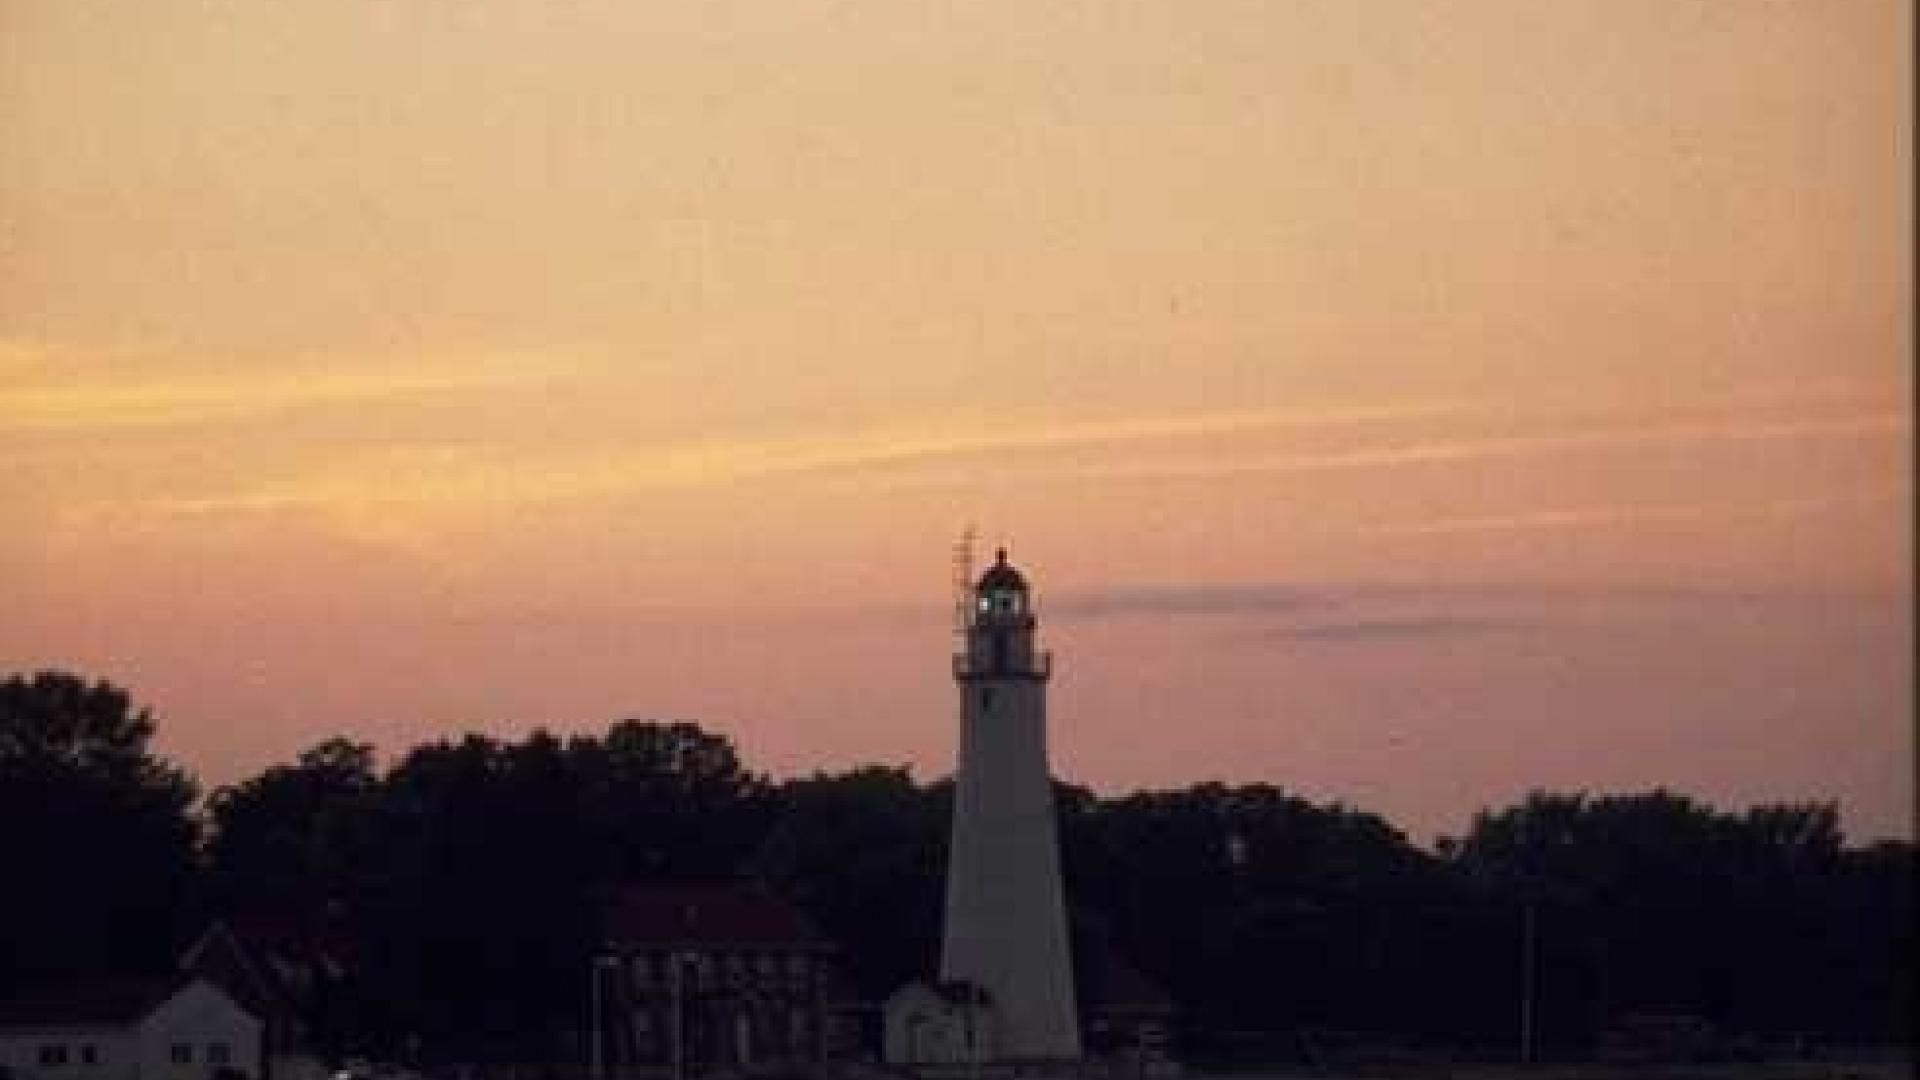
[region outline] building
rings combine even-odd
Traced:
[[[50,988],[0,1003],[0,1067],[15,1080],[209,1080],[232,1077],[259,1078],[262,1023],[211,982],[188,975],[161,978],[115,978]]]
[[[929,1067],[970,1065],[983,1059],[987,1048],[995,1043],[994,1016],[990,997],[980,988],[965,983],[912,981],[894,992],[884,1004],[884,1060],[926,1071]]]
[[[1178,1075],[1181,1070],[1171,1053],[1171,1042],[1177,1009],[1167,993],[1103,942],[1082,937],[1075,941],[1075,983],[1081,1009],[1084,1050],[1088,1058],[1105,1064],[1110,1075],[1161,1077]]]
[[[832,946],[797,909],[761,888],[743,883],[623,886],[609,891],[601,902],[601,948],[590,974],[591,1008],[589,1051],[596,1078],[673,1077],[796,1071],[823,1062],[827,1050]]]
[[[182,971],[211,981],[262,1022],[261,1057],[255,1074],[266,1080],[310,1080],[327,1075],[315,1044],[315,1021],[329,992],[338,987],[346,977],[345,948],[334,936],[311,931],[296,920],[259,913],[215,921],[182,955]]]
[[[960,699],[961,734],[949,855],[940,981],[978,986],[991,1002],[994,1035],[986,1060],[1014,1062],[1062,1062],[1080,1059],[1081,1050],[1046,744],[1046,686],[1051,673],[1050,655],[1036,646],[1037,622],[1027,581],[1001,551],[974,587],[961,626],[965,649],[953,658]]]

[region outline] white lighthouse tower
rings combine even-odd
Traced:
[[[999,550],[994,564],[977,580],[962,627],[965,649],[954,657],[954,672],[960,695],[961,733],[949,855],[941,978],[968,982],[986,991],[994,1022],[994,1046],[987,1056],[999,1060],[1078,1060],[1080,1044],[1046,745],[1045,695],[1051,656],[1036,647],[1036,623],[1027,582]]]

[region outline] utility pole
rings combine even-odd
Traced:
[[[595,956],[590,964],[589,976],[590,1004],[589,1030],[588,1034],[590,1045],[590,1080],[605,1080],[605,1068],[603,1040],[601,972],[618,967],[618,959],[606,956]]]
[[[671,1043],[672,1057],[672,1080],[684,1080],[686,1059],[684,1023],[685,966],[693,958],[691,953],[675,952],[669,955],[671,970],[671,1009],[672,1037]]]
[[[980,1033],[978,1029],[978,988],[969,983],[962,983],[966,1006],[965,1015],[966,1038],[968,1057],[968,1080],[979,1080],[981,1059]]]
[[[672,1080],[681,1080],[683,1073],[683,1039],[681,1013],[682,1003],[682,975],[681,958],[678,953],[669,954],[671,1000],[670,1004],[671,1042],[671,1070]]]
[[[1519,1021],[1519,1056],[1522,1064],[1531,1064],[1533,1060],[1534,1023],[1533,1008],[1534,1004],[1536,916],[1534,897],[1530,894],[1523,899],[1521,955],[1521,987]]]

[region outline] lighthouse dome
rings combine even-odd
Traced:
[[[996,560],[979,579],[976,590],[981,593],[1004,591],[1028,591],[1028,586],[1022,574],[1008,563],[1006,548],[999,548],[996,553]]]

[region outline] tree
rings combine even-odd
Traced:
[[[367,851],[354,916],[364,955],[363,988],[370,998],[389,1007],[372,1042],[406,1046],[418,1039],[428,1056],[502,1061],[537,1060],[552,1053],[555,1031],[577,1010],[576,986],[592,944],[587,900],[591,881],[573,782],[560,741],[538,730],[518,745],[478,735],[415,747],[384,779],[377,815],[376,841]]]
[[[734,876],[759,843],[772,819],[774,791],[764,778],[744,770],[729,739],[687,722],[659,723],[625,719],[611,726],[603,739],[575,738],[566,747],[566,766],[577,786],[579,810],[596,858],[596,872],[602,879],[631,881],[716,879]]]
[[[780,817],[748,865],[753,873],[812,916],[829,937],[843,946],[843,960],[853,981],[869,993],[883,996],[911,978],[927,977],[937,967],[951,784],[920,787],[904,768],[868,766],[788,781],[779,790]]]
[[[1901,977],[1901,930],[1911,918],[1910,898],[1898,887],[1912,876],[1911,854],[1879,860],[1843,850],[1836,804],[1762,805],[1739,815],[1721,812],[1680,795],[1658,790],[1643,794],[1599,796],[1535,793],[1518,806],[1478,816],[1453,865],[1492,889],[1491,902],[1514,909],[1531,904],[1538,917],[1539,1011],[1543,1038],[1572,1048],[1594,1043],[1616,1017],[1637,1012],[1692,1014],[1734,1031],[1781,1035],[1813,1029],[1860,1038],[1888,1038]]]
[[[764,779],[744,771],[729,740],[693,725],[622,721],[600,738],[584,736],[564,740],[538,729],[518,743],[476,735],[415,746],[377,783],[356,754],[339,751],[240,787],[224,807],[280,806],[264,818],[284,823],[302,816],[282,810],[319,802],[360,808],[334,816],[344,828],[303,831],[316,848],[290,868],[268,857],[252,861],[260,873],[307,881],[318,870],[346,865],[351,873],[325,872],[320,887],[339,887],[360,945],[364,1015],[371,1046],[418,1046],[431,1059],[526,1061],[551,1057],[565,1031],[579,1022],[581,980],[594,945],[596,889],[619,881],[698,880],[733,876],[764,834],[772,794]],[[339,861],[330,852],[343,844],[353,858]]]
[[[207,803],[213,830],[207,849],[215,901],[224,913],[260,908],[318,916],[327,903],[350,892],[349,879],[359,861],[353,817],[365,813],[379,786],[371,746],[336,738],[319,744],[300,754],[295,765],[274,765],[255,778],[216,790]]]
[[[1105,874],[1082,878],[1078,904],[1104,909],[1122,953],[1161,981],[1187,1011],[1189,1034],[1315,1026],[1359,1027],[1398,1024],[1409,1015],[1411,965],[1421,955],[1417,940],[1428,892],[1438,887],[1438,866],[1379,818],[1337,805],[1320,807],[1264,783],[1239,786],[1205,783],[1179,790],[1138,793],[1099,804],[1092,829],[1083,823],[1064,830],[1068,840],[1094,833],[1105,852],[1094,861],[1068,850],[1068,866],[1105,863]]]
[[[195,826],[188,812],[197,790],[185,773],[149,751],[154,724],[150,711],[135,707],[126,692],[104,681],[91,682],[70,673],[48,671],[0,680],[0,852],[5,852],[7,884],[0,888],[0,990],[36,981],[122,970],[163,970],[195,920]]]

